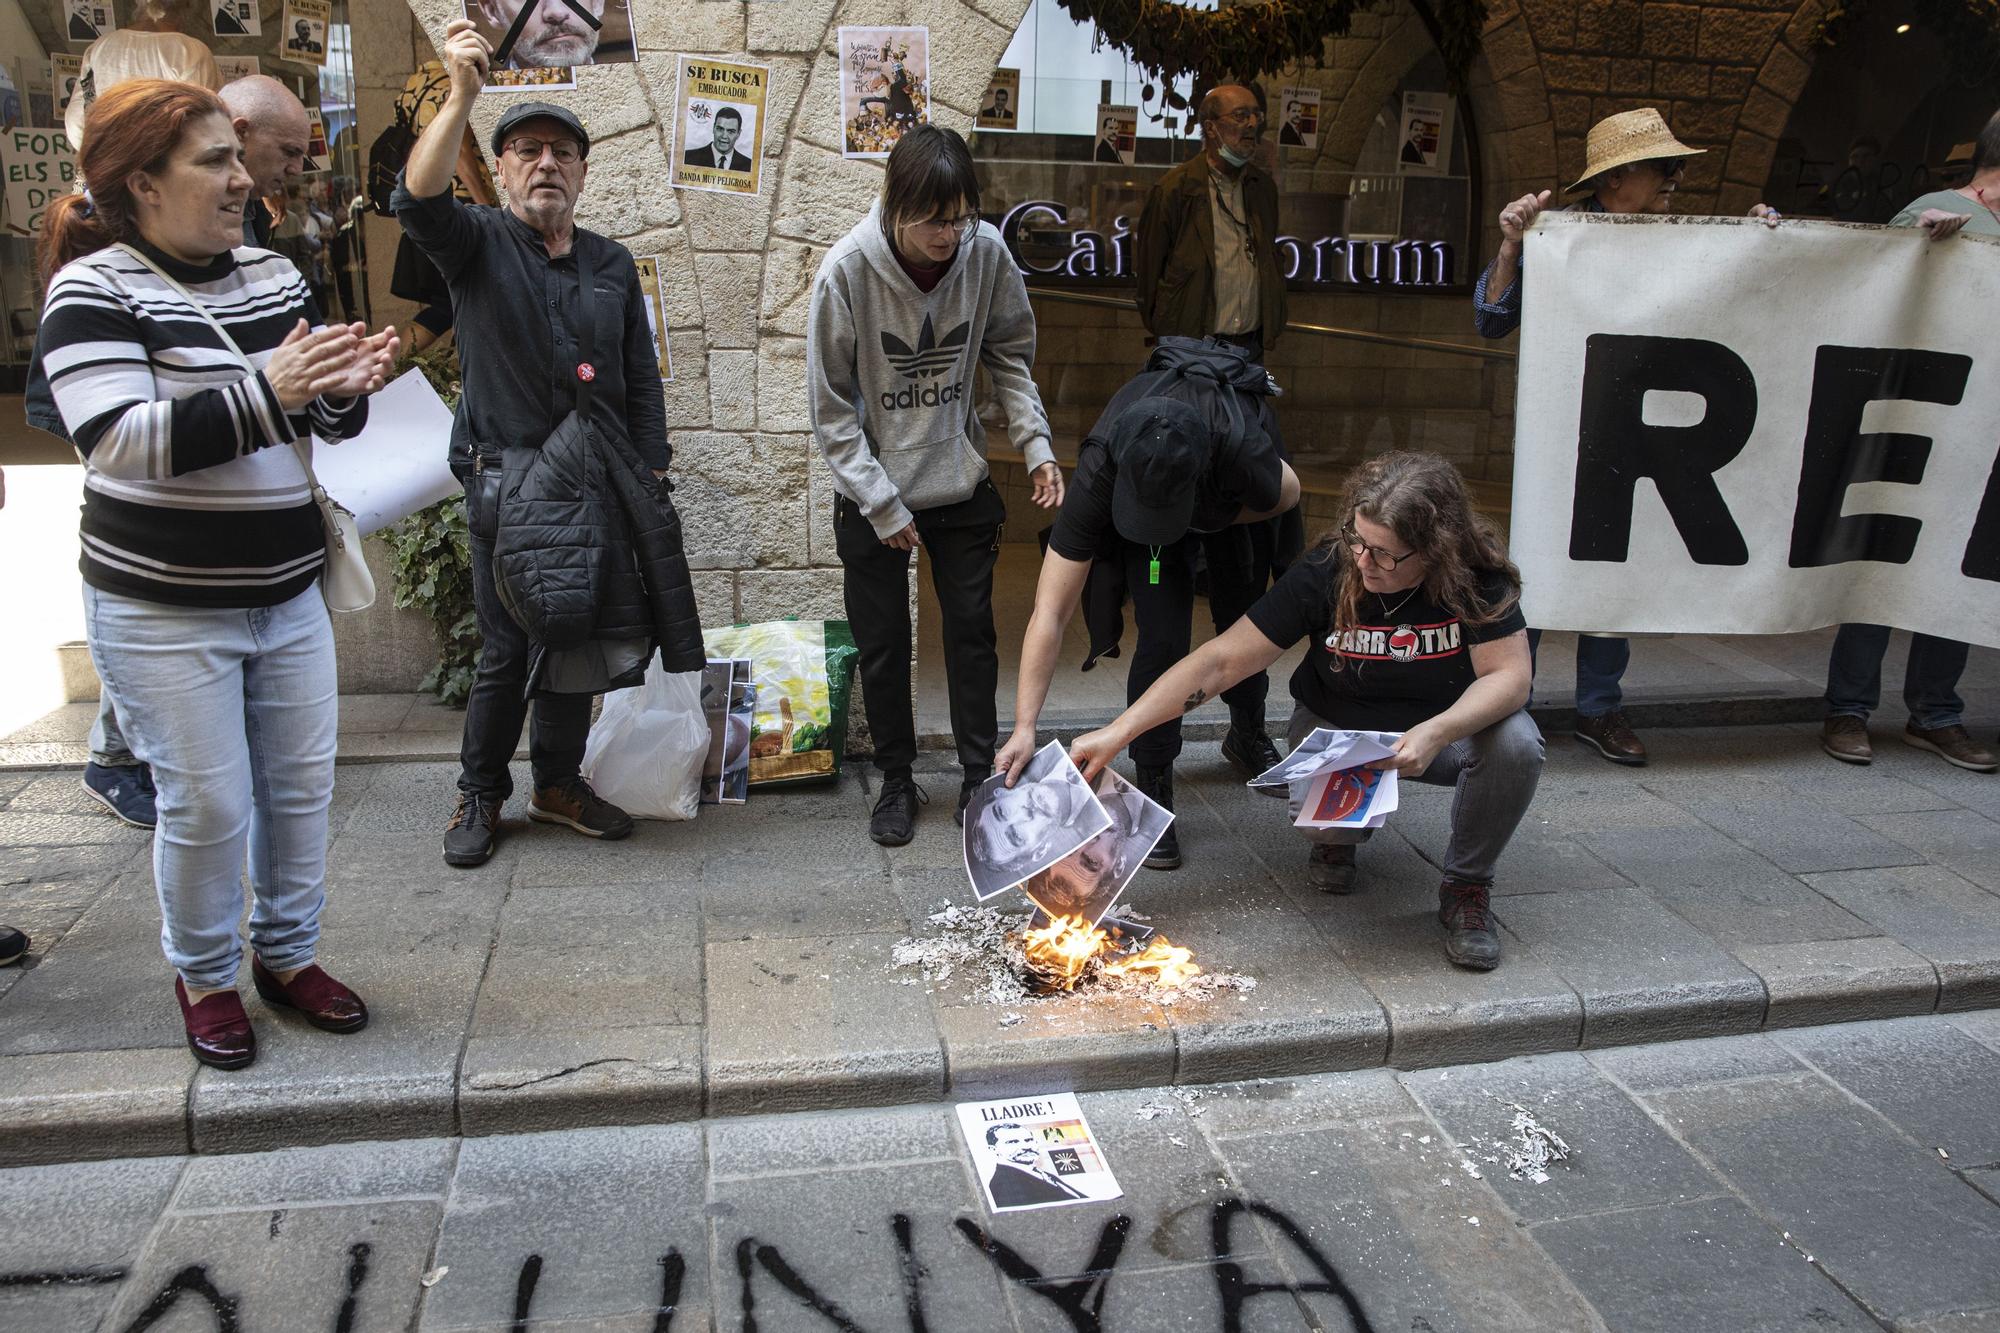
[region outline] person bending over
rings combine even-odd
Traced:
[[[1488,911],[1495,866],[1532,799],[1543,763],[1544,741],[1526,710],[1532,677],[1517,572],[1492,528],[1474,513],[1462,479],[1450,464],[1431,455],[1398,451],[1367,461],[1350,474],[1342,506],[1343,526],[1318,544],[1230,629],[1180,662],[1109,726],[1077,739],[1071,755],[1088,780],[1103,770],[1131,740],[1275,662],[1292,645],[1310,636],[1311,648],[1289,682],[1296,704],[1289,730],[1294,747],[1316,727],[1402,732],[1393,757],[1375,765],[1413,779],[1457,788],[1439,903],[1447,959],[1462,967],[1486,971],[1498,966],[1501,948]],[[1327,893],[1350,893],[1356,889],[1355,846],[1370,836],[1366,829],[1301,829],[1311,841],[1307,882]],[[1290,808],[1296,818],[1305,783],[1298,785]]]

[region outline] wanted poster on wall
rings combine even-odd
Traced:
[[[1443,175],[1449,170],[1453,104],[1446,94],[1409,91],[1404,94],[1401,118],[1398,170],[1400,174]]]
[[[1137,107],[1128,105],[1101,105],[1096,110],[1096,138],[1093,150],[1093,162],[1102,165],[1131,165],[1136,159],[1137,125]]]
[[[71,98],[76,95],[81,77],[82,55],[58,52],[51,55],[51,77],[55,125],[60,126],[64,125]]]
[[[885,158],[905,131],[928,120],[928,29],[923,27],[841,27],[838,31],[844,156],[859,158]]]
[[[214,58],[225,85],[238,79],[262,73],[259,58],[252,55],[231,55],[216,53]]]
[[[1318,145],[1318,122],[1320,111],[1320,90],[1315,87],[1281,87],[1277,110],[1278,118],[1277,143],[1282,148],[1316,149]]]
[[[677,134],[669,181],[675,187],[738,194],[759,194],[763,156],[761,148],[769,74],[767,67],[720,62],[698,57],[680,56],[677,97]]]
[[[959,1104],[956,1108],[960,1128],[990,1210],[997,1213],[1118,1199],[1123,1193],[1072,1092]]]
[[[213,34],[219,38],[254,37],[261,36],[261,19],[258,0],[212,0],[211,18]]]
[[[1013,68],[996,68],[982,99],[975,118],[975,127],[982,129],[1015,130],[1019,124],[1020,70]]]
[[[305,173],[323,173],[329,169],[329,148],[323,118],[319,108],[309,106],[306,110],[309,126],[309,136],[305,159],[302,169]]]
[[[110,0],[63,0],[67,39],[72,43],[87,44],[117,29],[115,9]]]
[[[659,259],[650,257],[635,257],[640,286],[644,297],[646,315],[653,342],[660,378],[664,381],[673,380],[669,335],[660,278]]]
[[[1544,213],[1525,243],[1511,553],[1523,572],[1525,617],[1536,627],[1579,631],[1779,634],[1845,623],[1872,623],[2000,647],[2000,356],[1990,313],[2000,307],[2000,241],[1963,234],[1934,244],[1920,230],[1788,220],[1776,230],[1751,219]]]
[[[330,18],[330,0],[285,0],[281,22],[280,58],[290,62],[322,67],[326,64],[327,29]]]

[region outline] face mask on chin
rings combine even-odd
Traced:
[[[1234,168],[1241,169],[1250,163],[1252,159],[1249,155],[1244,154],[1227,145],[1218,145],[1218,153],[1223,160]]]

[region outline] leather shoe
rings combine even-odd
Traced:
[[[1872,762],[1872,747],[1864,719],[1850,715],[1837,714],[1827,717],[1823,724],[1821,742],[1823,750],[1831,757],[1851,764],[1866,765]]]
[[[315,964],[306,966],[294,975],[290,982],[282,982],[253,955],[252,976],[257,993],[270,1005],[297,1011],[313,1026],[325,1031],[343,1033],[358,1031],[367,1025],[369,1015],[365,1005],[356,994]]]
[[[1633,731],[1622,710],[1615,709],[1598,717],[1577,717],[1573,733],[1576,739],[1595,750],[1610,762],[1626,766],[1644,766],[1648,756],[1643,744]]]
[[[256,1053],[255,1036],[240,998],[233,989],[210,994],[198,1003],[191,1003],[183,982],[177,975],[174,990],[182,1013],[189,1048],[199,1062],[214,1068],[229,1070],[245,1067],[254,1060]]]

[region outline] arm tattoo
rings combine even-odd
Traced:
[[[1188,696],[1183,705],[1183,713],[1191,712],[1206,700],[1208,696],[1202,689],[1197,688]]]

